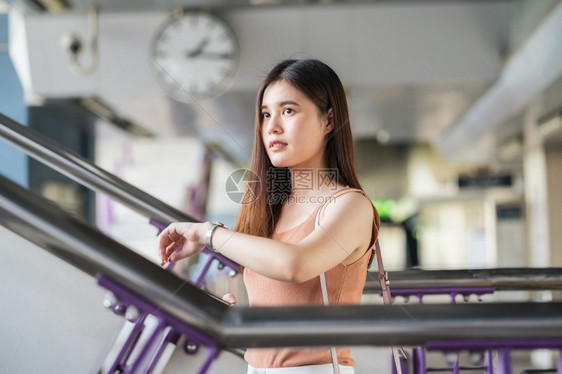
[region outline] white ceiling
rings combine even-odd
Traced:
[[[197,133],[209,142],[219,142],[233,158],[243,161],[249,156],[252,133],[255,92],[260,80],[273,64],[283,58],[312,57],[324,60],[338,72],[348,92],[353,129],[356,137],[395,144],[427,143],[438,144],[489,89],[493,87],[508,62],[560,1],[345,1],[334,2],[330,5],[307,1],[280,2],[275,6],[251,6],[249,1],[108,0],[98,1],[100,8],[100,67],[91,77],[75,77],[69,71],[66,57],[58,45],[61,33],[72,31],[86,33],[86,10],[91,0],[67,0],[73,9],[62,14],[37,11],[26,2],[20,2],[27,36],[28,90],[46,97],[99,96],[114,106],[119,114],[133,119],[158,133]],[[189,104],[175,102],[164,95],[147,67],[147,45],[158,26],[174,8],[181,6],[197,7],[205,4],[228,22],[235,31],[241,48],[240,65],[231,89],[218,98]],[[495,143],[520,131],[520,122],[512,121],[511,129],[494,125],[483,132],[495,134]],[[479,153],[485,158],[490,156],[494,143],[480,142],[488,146]],[[552,84],[557,77],[550,77]]]

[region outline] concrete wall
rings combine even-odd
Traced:
[[[551,229],[549,231],[550,257],[550,266],[557,267],[562,267],[562,177],[562,168],[559,166],[562,165],[562,145],[556,148],[548,148],[545,154],[546,158],[547,180],[547,196],[549,209],[548,212],[548,221]]]
[[[106,292],[96,284],[94,279],[10,231],[0,225],[0,252],[2,256],[0,263],[0,302],[0,373],[95,373],[109,350],[124,320],[104,308],[102,302]]]

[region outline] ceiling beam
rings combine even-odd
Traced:
[[[436,146],[439,152],[446,158],[453,158],[485,133],[491,131],[512,116],[516,114],[535,97],[562,75],[562,45],[560,39],[562,32],[562,3],[559,3],[535,30],[524,44],[509,59],[499,78],[491,87],[444,136],[437,141]]]

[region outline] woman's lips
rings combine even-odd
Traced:
[[[282,149],[287,146],[287,144],[279,141],[272,141],[271,143],[270,141],[269,148],[273,151],[277,151]]]

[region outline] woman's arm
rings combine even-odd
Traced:
[[[270,278],[286,281],[303,282],[313,278],[343,262],[352,262],[361,257],[370,241],[373,222],[373,211],[370,200],[358,193],[348,193],[338,197],[326,206],[324,217],[317,228],[298,244],[289,244],[270,239],[239,233],[220,227],[216,228],[211,243],[220,253],[244,266]],[[199,253],[205,245],[205,235],[210,223],[174,223],[167,228],[159,235],[159,246],[163,264],[168,257],[173,261]],[[183,246],[182,250],[174,255],[173,252]]]

